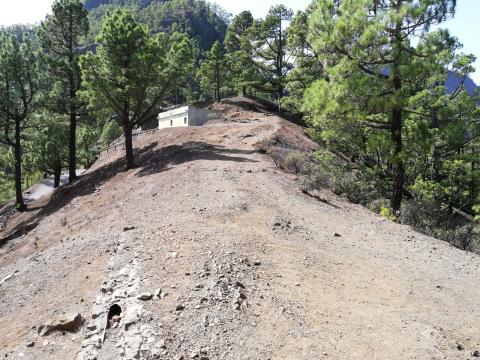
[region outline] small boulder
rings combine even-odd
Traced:
[[[73,313],[65,316],[57,320],[41,326],[37,329],[40,336],[46,336],[56,331],[76,332],[83,326],[84,320],[81,314],[77,313]]]
[[[240,283],[242,282],[236,281],[235,284],[236,287],[239,288],[245,289],[245,288],[244,284]]]
[[[238,288],[235,295],[234,309],[236,310],[240,310],[242,306],[246,301],[247,297],[245,290],[241,289],[243,288]]]
[[[150,293],[146,292],[147,293],[144,293],[138,296],[137,299],[145,301],[151,300],[153,297],[154,296]]]

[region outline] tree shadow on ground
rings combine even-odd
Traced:
[[[257,162],[240,155],[248,155],[258,152],[255,150],[251,151],[247,150],[229,149],[221,146],[208,144],[203,142],[187,142],[181,145],[173,145],[161,148],[157,148],[158,143],[155,142],[146,147],[135,150],[135,158],[138,169],[136,175],[142,177],[169,170],[169,165],[178,165],[188,161],[197,160],[212,160],[242,162]],[[90,195],[116,175],[124,171],[125,161],[123,157],[116,160],[83,175],[74,183],[60,187],[53,193],[47,203],[28,219],[16,225],[0,238],[0,249],[4,247],[7,243],[30,232],[46,217],[60,210],[79,197]]]
[[[137,174],[141,177],[150,175],[167,170],[169,165],[178,165],[187,161],[200,160],[228,161],[239,162],[256,162],[256,161],[245,157],[233,155],[247,155],[259,152],[256,150],[251,150],[229,149],[222,146],[193,141],[187,142],[181,145],[174,145],[145,152],[139,156],[139,164],[143,164]]]

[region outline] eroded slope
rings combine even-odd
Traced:
[[[217,104],[218,120],[202,128],[169,129],[136,139],[139,169],[121,173],[122,149],[103,155],[92,169],[76,184],[36,203],[34,211],[11,218],[4,233],[12,235],[1,243],[0,278],[13,274],[0,288],[0,353],[8,358],[51,359],[95,358],[102,359],[136,358],[147,359],[319,359],[417,359],[470,358],[480,347],[479,258],[383,219],[362,208],[346,202],[325,191],[322,203],[299,192],[292,176],[279,172],[266,157],[258,152],[255,144],[280,132],[307,148],[315,147],[299,129],[277,117],[243,110],[230,104]],[[57,332],[44,338],[37,335],[38,327],[64,314],[80,313],[87,319],[79,333]],[[110,304],[117,302],[123,311],[104,332]]]

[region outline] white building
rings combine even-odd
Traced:
[[[208,121],[209,110],[201,109],[190,105],[187,106],[171,110],[158,114],[158,123],[159,129],[174,127],[201,126]]]

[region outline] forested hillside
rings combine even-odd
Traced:
[[[187,34],[193,39],[197,40],[199,48],[203,51],[209,49],[215,41],[219,41],[223,42],[227,28],[228,14],[218,7],[211,5],[205,1],[201,0],[85,0],[85,7],[89,12],[90,28],[90,39],[93,40],[96,35],[100,32],[103,18],[110,12],[120,8],[125,9],[130,9],[134,17],[139,21],[149,25],[150,29],[153,33],[164,32],[171,33],[177,31]]]
[[[122,6],[126,5],[128,6],[143,7],[148,5],[154,2],[164,2],[169,0],[84,0],[84,5],[87,10],[90,11],[95,8],[99,7],[103,5],[115,5]]]

